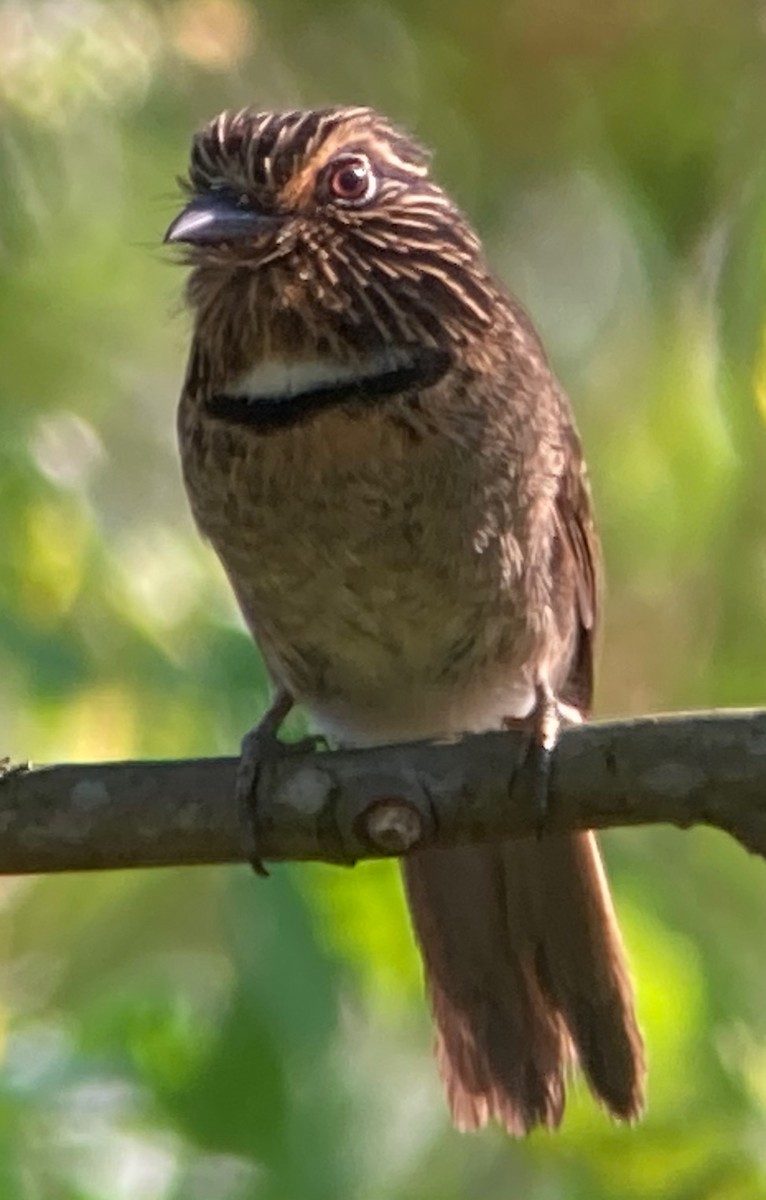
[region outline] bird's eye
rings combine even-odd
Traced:
[[[374,196],[377,186],[377,181],[369,161],[363,155],[354,155],[336,159],[330,166],[327,177],[327,189],[332,199],[344,205],[357,205],[365,203]]]

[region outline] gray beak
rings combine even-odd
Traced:
[[[225,194],[210,193],[193,199],[172,222],[166,232],[163,240],[165,244],[186,243],[199,246],[246,240],[274,227],[281,220],[278,216],[260,213],[251,208],[239,207],[233,198]]]

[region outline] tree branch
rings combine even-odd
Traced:
[[[347,863],[427,845],[447,845],[537,833],[538,817],[534,810],[534,756],[527,733],[515,730],[469,737],[450,743],[420,743],[332,753],[288,752],[263,764],[256,791],[257,841],[266,860],[318,860]],[[178,761],[108,763],[11,770],[0,778],[0,874],[243,861],[248,840],[233,798],[237,758]],[[717,712],[584,725],[563,731],[553,759],[547,831],[559,831],[664,822],[683,827],[701,823],[724,829],[750,851],[766,855],[766,710]]]

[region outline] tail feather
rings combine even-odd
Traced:
[[[539,1124],[554,1129],[560,1122],[564,1108],[566,1072],[574,1057],[579,1058],[593,1091],[615,1117],[631,1120],[641,1112],[644,1059],[623,948],[594,835],[583,833],[514,841],[498,846],[476,846],[420,852],[404,861],[404,875],[416,934],[423,954],[428,991],[437,1029],[437,1057],[455,1124],[464,1129],[478,1128],[494,1117],[514,1134],[522,1134]]]
[[[595,835],[587,834],[549,836],[537,842],[518,842],[513,858],[526,859],[520,871],[529,895],[534,898],[538,951],[538,977],[549,1000],[561,1014],[571,1034],[578,1060],[595,1095],[617,1119],[635,1120],[642,1111],[645,1068],[643,1045],[635,1014],[633,992],[622,940]],[[509,880],[509,897],[520,895]]]

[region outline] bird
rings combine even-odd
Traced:
[[[488,266],[481,241],[466,216],[432,174],[430,153],[389,119],[368,107],[336,106],[320,109],[223,111],[194,134],[181,209],[164,236],[189,269],[185,293],[194,329],[177,422],[184,483],[196,524],[219,558],[273,683],[274,703],[243,743],[240,789],[246,791],[291,705],[299,704],[331,745],[349,747],[457,736],[529,721],[544,753],[561,721],[584,719],[591,708],[601,568],[589,483],[573,413],[529,316]],[[487,844],[417,849],[401,860],[404,887],[435,1027],[435,1052],[453,1123],[469,1131],[495,1120],[513,1136],[561,1124],[570,1072],[578,1064],[596,1100],[617,1120],[633,1122],[644,1108],[645,1059],[626,954],[594,832],[552,833]]]

